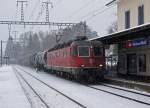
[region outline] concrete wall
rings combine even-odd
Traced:
[[[139,26],[138,25],[138,7],[143,4],[144,6],[144,23],[150,23],[150,0],[119,0],[117,8],[118,8],[118,13],[117,11],[118,17],[118,31],[124,30],[125,28],[125,12],[129,10],[130,10],[130,14],[131,18],[130,17],[131,24],[130,22],[131,27]]]

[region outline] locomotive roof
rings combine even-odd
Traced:
[[[52,51],[63,48],[70,46],[79,45],[87,45],[88,46],[93,45],[97,46],[95,45],[101,45],[103,44],[99,41],[92,41],[82,40],[84,41],[81,40],[79,41],[70,41],[66,43],[56,45],[56,46],[48,50],[48,52]]]
[[[59,44],[48,50],[48,52],[59,49],[64,48],[68,46],[70,46],[73,41],[70,41],[66,43]]]
[[[73,42],[78,41],[82,41],[83,43],[83,40],[87,40],[88,38],[85,36],[77,36],[75,40],[71,40],[65,43],[59,44],[48,50],[48,52],[59,49],[64,48],[70,46]]]
[[[81,41],[76,41],[71,44],[73,45],[88,45],[86,46],[95,45],[96,46],[97,45],[101,45],[103,44],[99,41],[83,41],[85,42]]]

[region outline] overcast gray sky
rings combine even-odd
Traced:
[[[51,9],[50,10],[50,21],[53,22],[78,22],[86,20],[88,25],[94,30],[97,31],[100,36],[102,36],[106,34],[106,31],[109,25],[115,20],[116,20],[116,6],[113,7],[108,9],[109,10],[103,10],[106,8],[105,5],[107,3],[112,0],[51,0],[51,3],[52,1],[54,7]],[[0,7],[0,19],[1,21],[12,20],[20,20],[20,5],[16,6],[16,0],[1,0]],[[48,1],[46,0],[28,0],[28,5],[29,6],[25,7],[25,21],[36,21],[37,17],[38,17],[39,13],[42,9],[42,1]],[[0,40],[7,40],[8,38],[8,29],[7,25],[0,25]],[[12,26],[12,31],[16,30],[20,33],[27,31],[31,29],[31,25],[29,28],[29,26],[24,29],[23,26]],[[33,31],[42,30],[47,30],[50,28],[48,27],[41,27],[38,26],[34,27]],[[45,21],[45,10],[43,10],[43,14],[42,15],[37,21]]]

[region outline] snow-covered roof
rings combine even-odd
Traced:
[[[150,29],[150,23],[145,23],[145,24],[131,28],[127,29],[114,33],[102,36],[97,37],[95,38],[89,39],[90,41],[97,40],[102,40],[110,38],[117,37],[124,35],[128,35],[130,33],[136,32],[147,29]]]

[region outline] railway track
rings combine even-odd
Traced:
[[[18,80],[18,81],[21,86],[21,88],[22,88],[25,95],[27,99],[31,106],[31,108],[34,108],[30,99],[26,92],[26,91],[23,85],[22,84],[20,79],[18,75],[17,74],[16,70],[13,68],[15,71],[14,70],[15,75]]]
[[[46,108],[50,108],[50,106],[45,102],[45,100],[39,95],[38,92],[27,82],[27,80],[20,74],[16,68],[13,68],[15,70],[16,75],[18,79],[19,80],[18,74],[22,79],[40,100],[45,105]],[[30,104],[33,104],[30,102]],[[21,84],[21,82],[20,83]],[[31,105],[31,106],[33,106]]]
[[[55,88],[46,83],[38,78],[34,76],[28,72],[19,67],[16,67],[18,68],[16,69],[15,67],[13,67],[17,73],[27,84],[34,92],[40,99],[45,105],[47,108],[50,108],[48,105],[42,98],[34,89],[23,76],[23,75],[18,72],[18,70],[17,70],[18,69],[24,72],[25,73],[35,79],[49,88],[53,90],[63,96],[68,99],[82,108],[87,108],[87,107],[74,99],[68,96]]]
[[[142,104],[150,106],[150,103],[142,101],[143,100],[139,100],[134,98],[119,94],[120,93],[115,93],[111,91],[99,88],[98,89],[99,86],[96,87],[88,85],[82,84],[85,86],[92,89],[103,92],[113,95],[123,98],[129,100]],[[102,85],[109,88],[118,90],[123,91],[129,93],[135,94],[136,95],[148,97],[150,100],[150,95],[136,92],[124,89],[116,87],[114,87],[101,83],[100,84]]]
[[[122,87],[117,87],[113,86],[103,83],[99,83],[100,85],[111,88],[123,91],[132,93],[136,94],[147,97],[150,97],[150,94],[146,94],[137,92],[131,90],[120,88]]]
[[[99,91],[107,93],[115,96],[123,98],[129,100],[142,104],[150,106],[150,103],[142,101],[143,100],[140,100],[127,96],[122,95],[111,91],[99,88],[98,87],[100,86],[94,87],[86,84],[80,83],[83,85],[89,88]],[[129,93],[135,94],[136,95],[148,97],[150,100],[150,95],[148,94],[141,93],[125,89],[117,87],[116,87],[102,83],[98,83],[101,85],[109,88],[118,90],[123,91]],[[22,70],[22,71],[36,79],[49,87],[54,90],[66,97],[74,102],[84,108],[87,108],[85,106],[69,97],[62,93],[56,89],[50,86],[44,82],[39,79],[28,72],[19,67],[17,68],[21,70]]]

